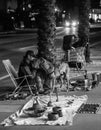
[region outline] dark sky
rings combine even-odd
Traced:
[[[94,8],[99,7],[100,1],[101,0],[91,0],[91,7]]]
[[[57,0],[57,2],[59,5],[63,4],[61,5],[68,6],[73,6],[71,5],[75,2],[72,2],[75,0]]]
[[[74,6],[78,6],[79,0],[56,0],[56,3],[60,6],[58,7],[63,7],[65,9],[73,8]],[[100,0],[90,0],[91,6],[92,8],[96,8],[99,7]]]
[[[74,0],[57,0],[56,2],[60,8],[63,7],[63,9],[68,9],[73,7],[74,5]]]

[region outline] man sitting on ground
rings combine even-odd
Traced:
[[[38,90],[40,90],[40,88],[43,92],[44,90],[44,94],[48,94],[52,89],[52,88],[54,85],[54,79],[53,81],[54,77],[54,67],[52,63],[49,61],[45,59],[47,58],[39,57],[41,58],[37,58],[35,62],[35,60],[33,60],[33,65],[32,63],[33,69],[33,73],[35,69],[36,71],[36,75],[35,79]]]

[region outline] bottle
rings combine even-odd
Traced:
[[[85,84],[85,90],[87,90],[88,86],[88,79],[86,79],[84,80]]]
[[[100,79],[100,75],[101,74],[97,73],[97,87],[99,85]]]

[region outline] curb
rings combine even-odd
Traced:
[[[4,36],[10,34],[14,34],[27,33],[36,32],[37,30],[37,28],[32,28],[34,29],[16,29],[12,31],[0,32],[0,37],[4,35]],[[60,29],[64,27],[56,27],[56,29],[60,30]]]
[[[36,27],[35,29],[22,29],[24,30],[20,29],[12,31],[2,32],[0,32],[0,37],[7,37],[8,33],[9,35],[12,34],[23,34],[21,33],[25,34],[23,33],[29,33],[36,32],[37,31]]]

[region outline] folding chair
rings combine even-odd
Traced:
[[[68,64],[70,68],[75,68],[73,69],[77,70],[78,73],[82,72],[80,71],[85,71],[84,61],[84,58],[80,51],[77,51],[80,50],[80,49],[77,50],[77,48],[75,49],[71,49],[69,55],[69,57]],[[84,70],[82,69],[83,67],[84,69]],[[82,51],[83,53],[83,50]]]
[[[3,63],[12,81],[15,87],[15,89],[12,94],[13,95],[19,92],[24,86],[22,86],[22,84],[25,80],[27,84],[26,84],[28,87],[31,94],[32,95],[33,95],[32,88],[31,90],[31,85],[29,83],[27,79],[27,76],[22,77],[18,77],[18,76],[17,72],[9,59],[5,59],[7,60],[2,60]],[[22,78],[24,79],[19,83],[19,79]]]

